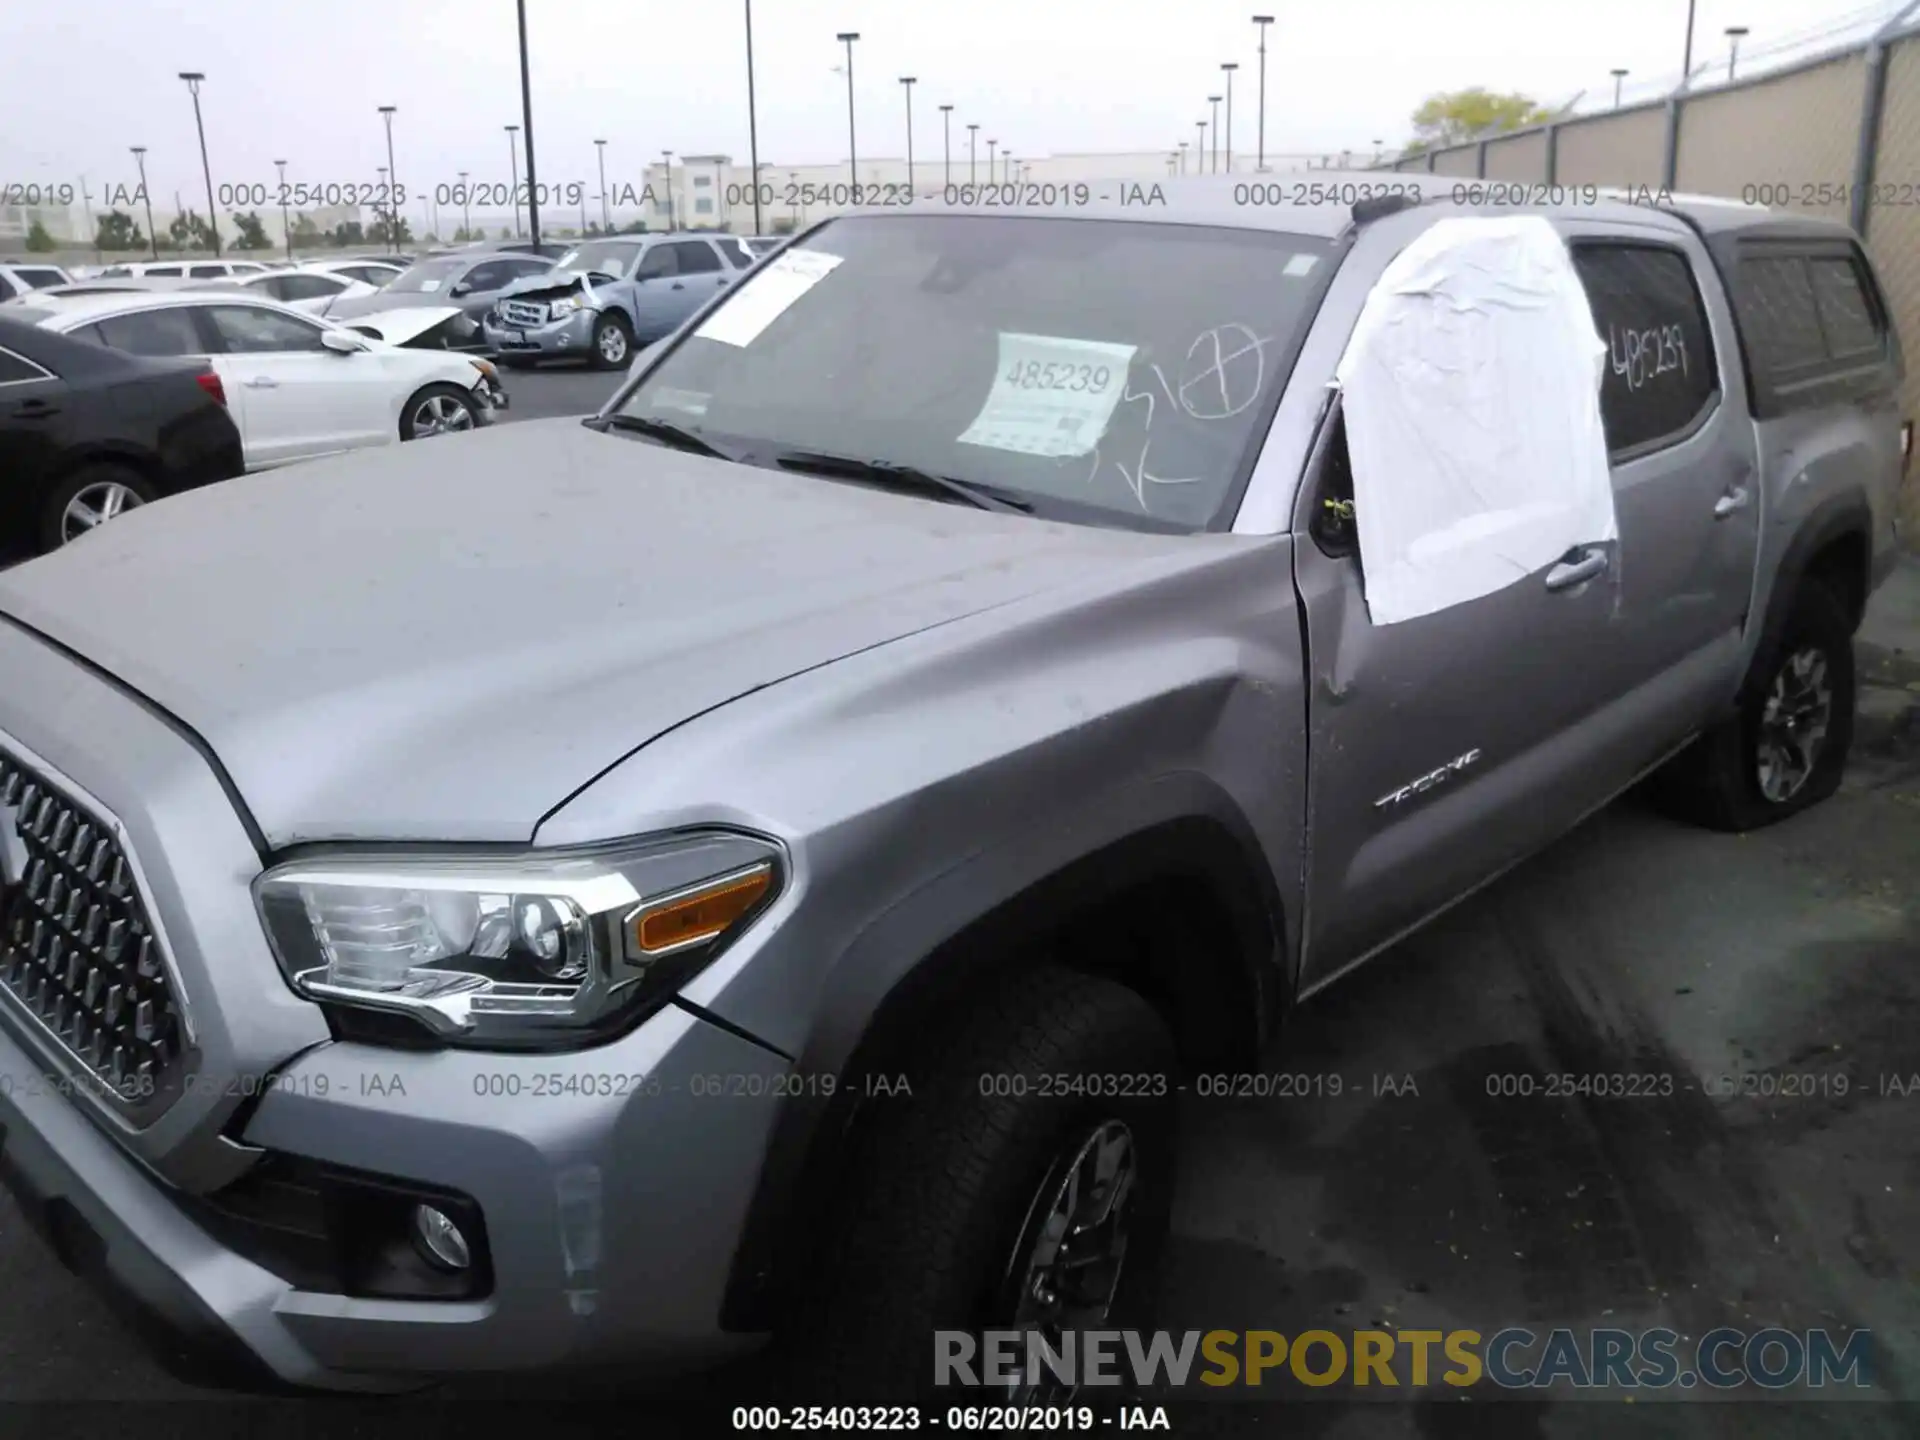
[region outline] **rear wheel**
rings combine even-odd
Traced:
[[[1803,579],[1781,633],[1757,655],[1742,692],[1738,713],[1699,740],[1660,778],[1655,792],[1683,817],[1720,830],[1747,831],[1785,819],[1833,795],[1841,782],[1854,730],[1855,678],[1851,623],[1841,602],[1825,584]]]
[[[157,498],[151,483],[136,472],[122,465],[99,463],[81,467],[56,483],[43,505],[38,538],[43,554],[80,538],[129,510]]]
[[[980,1332],[989,1330],[1031,1333],[1058,1354],[1061,1332],[1137,1324],[1150,1304],[1172,1193],[1176,1057],[1166,1025],[1136,993],[1110,981],[1049,967],[1000,984],[908,1073],[912,1093],[873,1100],[828,1237],[784,1335],[786,1384],[820,1394],[926,1398],[936,1393],[936,1331],[975,1335],[971,1369],[981,1374]],[[1060,1398],[1044,1368],[1040,1384],[1003,1387],[1002,1399]]]
[[[593,340],[593,363],[600,369],[622,369],[631,359],[633,343],[633,331],[626,319],[618,314],[602,315],[596,325]]]
[[[476,402],[456,385],[441,383],[425,387],[410,398],[402,410],[400,436],[403,441],[474,429],[477,423]]]

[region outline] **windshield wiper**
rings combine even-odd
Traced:
[[[778,466],[797,471],[869,481],[883,487],[957,501],[985,510],[1032,515],[1033,504],[993,486],[940,475],[898,463],[838,456],[820,452],[792,451],[778,454],[774,458]]]
[[[665,421],[616,413],[611,415],[590,417],[583,423],[594,429],[616,429],[640,434],[674,448],[725,460],[736,458],[715,446],[688,428]]]

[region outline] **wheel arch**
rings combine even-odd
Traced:
[[[1218,804],[1147,824],[1097,844],[985,904],[931,947],[901,963],[853,1023],[810,1037],[795,1070],[838,1078],[831,1098],[797,1096],[786,1101],[775,1123],[723,1300],[721,1325],[735,1331],[763,1331],[776,1325],[804,1271],[809,1239],[829,1206],[860,1111],[865,1077],[894,1074],[931,1026],[942,1024],[977,986],[1023,966],[1055,963],[1120,980],[1144,996],[1170,1025],[1185,1065],[1233,1068],[1251,1064],[1287,1002],[1286,928],[1279,888],[1245,816],[1209,784]]]
[[[1856,491],[1830,497],[1808,514],[1786,546],[1767,592],[1766,606],[1752,655],[1767,655],[1786,625],[1801,586],[1813,579],[1832,587],[1846,610],[1852,630],[1860,625],[1871,590],[1873,512],[1865,495]]]

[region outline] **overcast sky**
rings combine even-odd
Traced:
[[[914,75],[916,155],[940,156],[939,103],[953,103],[957,155],[970,120],[1016,155],[1165,149],[1190,138],[1221,85],[1220,62],[1237,60],[1235,149],[1253,150],[1257,55],[1253,11],[1272,12],[1267,76],[1269,151],[1325,152],[1405,139],[1408,113],[1430,92],[1479,84],[1559,103],[1581,90],[1611,94],[1613,65],[1646,79],[1679,72],[1688,0],[1251,0],[830,0],[761,0],[754,12],[760,158],[779,165],[843,161],[847,153],[846,88],[836,31],[855,30],[855,98],[861,155],[904,154],[903,75]],[[290,180],[371,183],[386,154],[378,104],[396,103],[396,169],[413,194],[469,169],[477,180],[506,180],[507,124],[521,119],[513,0],[207,0],[148,6],[121,0],[9,5],[0,100],[0,184],[87,180],[92,191],[133,178],[128,146],[144,143],[155,196],[201,189],[192,106],[178,70],[205,71],[202,101],[215,182],[272,182],[274,157],[288,158]],[[528,0],[532,87],[540,179],[595,185],[593,138],[608,139],[609,182],[632,178],[658,152],[749,154],[742,7],[736,0]],[[1726,52],[1725,26],[1749,26],[1748,49],[1883,6],[1864,0],[1698,0],[1695,61]]]

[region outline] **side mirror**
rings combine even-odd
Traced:
[[[346,331],[334,329],[322,330],[322,346],[328,350],[343,355],[358,353],[367,349],[365,343]]]
[[[460,298],[472,293],[472,287],[470,283],[463,281],[454,285],[449,291],[450,298]]]

